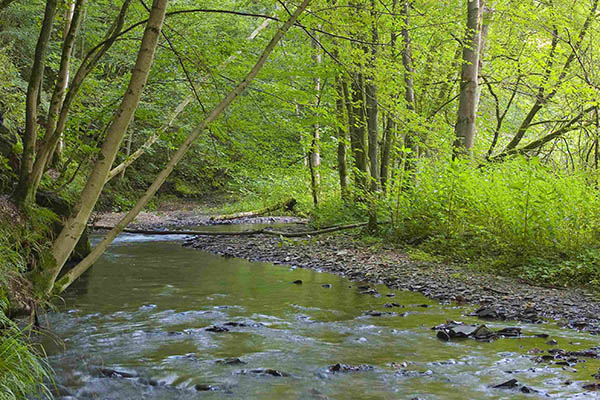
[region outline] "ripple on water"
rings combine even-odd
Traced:
[[[355,284],[337,276],[218,257],[182,247],[164,236],[123,235],[82,281],[65,298],[67,312],[50,314],[48,318],[60,344],[49,345],[50,339],[44,339],[59,384],[67,387],[77,399],[149,399],[153,400],[222,399],[308,399],[313,398],[392,399],[417,397],[433,400],[540,398],[546,395],[562,399],[600,399],[596,392],[583,392],[582,385],[600,366],[600,361],[591,359],[568,368],[536,362],[532,350],[544,351],[553,347],[546,344],[549,339],[533,337],[533,333],[545,333],[565,348],[584,349],[597,345],[597,340],[585,334],[548,325],[516,324],[526,333],[523,337],[483,343],[472,340],[441,342],[430,328],[449,319],[475,323],[481,322],[463,315],[464,309],[437,305],[417,294],[396,292],[393,301],[404,307],[385,307],[391,298],[358,293]],[[338,363],[373,366],[369,371],[330,373],[327,367]],[[539,393],[524,394],[516,390],[491,388],[512,378]],[[135,378],[110,378],[97,373],[100,367],[135,371]],[[235,373],[243,369],[249,371],[277,370],[287,376],[276,376],[265,373]],[[486,321],[489,327],[497,330],[511,324]],[[210,332],[205,329],[211,325],[227,327],[227,331]],[[216,362],[232,358],[246,364],[241,365]],[[389,293],[386,288],[370,284],[380,293]],[[289,284],[296,280],[302,280],[303,286]]]

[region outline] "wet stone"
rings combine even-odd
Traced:
[[[516,379],[511,379],[505,382],[492,386],[494,388],[503,388],[501,389],[508,388],[514,388],[518,386],[518,380]]]
[[[220,333],[229,332],[229,329],[224,327],[214,325],[210,327],[205,329],[206,331],[216,333]]]
[[[267,368],[259,368],[255,369],[247,370],[242,370],[238,371],[239,374],[248,375],[246,374],[261,375],[265,376],[282,377],[287,377],[291,376],[291,375],[285,372],[273,369]]]
[[[355,372],[368,371],[373,369],[373,367],[369,365],[364,364],[358,365],[351,365],[338,363],[328,367],[328,371],[335,373],[338,372]]]
[[[228,365],[242,365],[247,363],[238,358],[225,358],[227,359],[217,360],[216,362],[217,364]]]
[[[111,378],[134,378],[138,376],[135,372],[131,372],[118,370],[107,368],[103,368],[99,370],[101,371],[100,372],[103,376]]]

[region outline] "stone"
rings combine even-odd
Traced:
[[[205,329],[206,331],[211,332],[218,333],[229,332],[229,329],[224,327],[214,325],[210,327]]]
[[[518,386],[518,380],[516,379],[511,379],[505,382],[492,386],[494,388],[514,388]]]
[[[364,364],[358,365],[350,365],[338,363],[328,367],[329,372],[356,372],[372,370],[373,368],[372,366]]]

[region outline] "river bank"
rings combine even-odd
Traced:
[[[228,257],[243,258],[252,261],[268,262],[334,273],[361,282],[386,284],[389,288],[419,292],[443,303],[454,303],[473,306],[473,313],[484,319],[507,320],[540,323],[546,320],[555,321],[561,326],[587,331],[595,335],[600,334],[600,302],[595,294],[577,288],[550,288],[534,286],[511,277],[499,276],[456,265],[413,261],[409,256],[390,245],[370,247],[361,242],[357,230],[308,238],[281,238],[261,235],[251,236],[199,236],[188,239],[185,245],[203,251]],[[171,207],[159,211],[140,214],[134,225],[138,228],[159,230],[168,228],[205,226],[211,224],[209,215],[191,207],[187,211]],[[289,224],[286,228],[299,231],[306,230],[305,221],[290,217],[258,217],[230,221],[238,225],[251,224]],[[97,225],[109,225],[117,221],[120,213],[99,214]]]

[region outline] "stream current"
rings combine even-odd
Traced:
[[[571,350],[599,346],[597,337],[549,324],[485,323],[489,328],[522,327],[523,336],[484,343],[469,339],[445,342],[438,339],[431,327],[452,320],[481,324],[477,319],[463,316],[470,310],[450,305],[441,305],[416,293],[396,291],[374,284],[381,297],[360,293],[359,283],[331,274],[217,256],[182,247],[182,237],[123,234],[119,236],[93,268],[65,294],[58,311],[48,314],[46,322],[54,332],[41,339],[53,368],[57,387],[68,395],[63,399],[165,399],[511,399],[530,398],[589,399],[600,398],[596,392],[585,391],[582,387],[600,367],[598,360],[589,359],[570,367],[537,362],[531,353],[556,347]],[[515,389],[495,389],[491,387],[514,378],[536,392],[527,394]],[[338,363],[371,366],[357,372],[332,372],[329,367]],[[381,316],[365,315],[370,310],[390,312]],[[210,327],[227,328],[222,332],[206,331]],[[385,308],[384,303],[397,303],[400,307]],[[542,332],[550,338],[534,337]],[[547,344],[553,338],[559,345]]]

